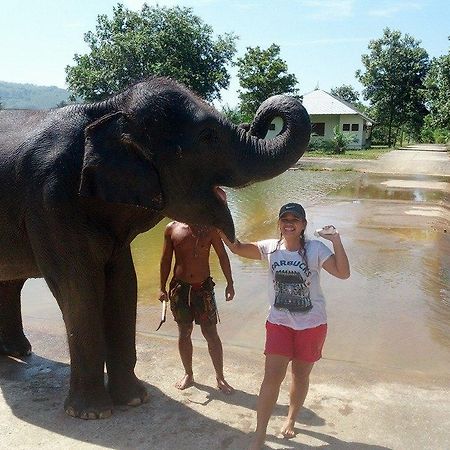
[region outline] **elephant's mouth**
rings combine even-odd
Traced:
[[[230,241],[234,241],[235,237],[235,233],[233,219],[227,204],[227,196],[224,190],[220,186],[200,184],[194,187],[198,188],[190,191],[184,191],[186,195],[176,202],[172,202],[172,207],[164,211],[165,215],[170,218],[181,222],[212,227],[217,228],[223,231]]]
[[[226,205],[227,203],[227,198],[226,193],[221,187],[217,186],[215,186],[214,189],[214,193],[218,199]]]
[[[215,186],[213,189],[214,195],[217,200],[222,207],[218,210],[216,210],[216,214],[217,214],[213,223],[215,227],[221,229],[230,240],[234,241],[235,237],[235,233],[233,221],[227,202],[227,196],[225,191],[219,186]]]

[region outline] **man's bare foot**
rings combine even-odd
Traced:
[[[234,393],[234,388],[229,385],[224,379],[221,379],[217,378],[217,385],[218,389],[222,391],[225,394],[229,395]]]
[[[263,448],[265,440],[265,433],[264,435],[260,435],[260,434],[255,432],[255,435],[253,440],[248,448],[248,450],[260,450]]]
[[[184,377],[175,384],[175,387],[180,390],[183,390],[193,385],[194,381],[194,379],[193,375],[187,374],[185,374]]]
[[[294,421],[287,419],[281,430],[281,433],[285,439],[290,439],[296,436],[295,429],[294,430],[295,421]]]

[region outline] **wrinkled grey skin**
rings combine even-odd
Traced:
[[[168,79],[154,78],[134,85],[122,93],[101,103],[69,106],[50,111],[0,110],[0,353],[21,356],[29,354],[32,347],[23,332],[20,304],[20,292],[25,280],[31,277],[43,277],[57,300],[66,325],[71,361],[70,391],[65,403],[65,411],[70,415],[87,419],[109,417],[114,404],[137,405],[147,400],[147,393],[135,375],[136,277],[130,251],[130,243],[136,235],[151,228],[165,216],[180,221],[214,226],[223,230],[230,239],[234,239],[234,225],[228,208],[215,192],[216,185],[238,187],[278,175],[299,159],[309,141],[310,127],[309,117],[299,102],[289,97],[277,96],[264,102],[248,130],[231,125],[222,116],[184,87]],[[284,118],[284,130],[274,139],[262,140],[274,116]],[[106,363],[109,384],[104,385],[104,367]]]

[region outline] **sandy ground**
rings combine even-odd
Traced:
[[[0,448],[66,448],[77,449],[102,447],[118,449],[246,449],[255,421],[255,408],[258,390],[263,374],[263,355],[240,349],[226,348],[225,357],[227,380],[238,389],[233,396],[227,396],[216,390],[207,351],[202,342],[195,342],[196,385],[182,392],[172,386],[181,372],[175,342],[155,336],[139,337],[137,374],[145,383],[151,395],[149,403],[135,408],[116,411],[112,418],[98,421],[84,421],[71,418],[63,413],[62,404],[68,385],[69,370],[68,355],[55,349],[65,349],[64,330],[46,335],[41,329],[29,334],[34,343],[36,353],[24,363],[9,359],[1,361],[0,372],[3,399],[0,403]],[[356,449],[446,449],[450,426],[449,377],[427,377],[417,373],[382,369],[369,371],[356,365],[338,361],[322,360],[313,371],[309,396],[297,424],[298,435],[292,440],[283,440],[278,434],[287,411],[289,375],[285,381],[269,429],[267,448],[276,449],[305,448]]]
[[[98,421],[85,421],[71,418],[63,412],[63,402],[68,389],[69,361],[62,322],[47,324],[36,320],[26,324],[28,336],[33,345],[34,355],[22,361],[0,356],[0,448],[47,448],[182,449],[244,449],[248,446],[256,419],[255,408],[258,390],[263,376],[263,354],[225,345],[225,372],[228,380],[237,390],[233,396],[226,396],[216,389],[211,363],[203,340],[194,341],[195,374],[197,384],[185,391],[179,391],[172,386],[181,373],[175,339],[155,334],[138,334],[138,360],[136,371],[149,390],[151,400],[147,404],[127,410],[116,410],[112,418]],[[297,436],[291,440],[281,439],[278,433],[287,410],[289,375],[285,381],[268,431],[267,448],[276,449],[305,448],[355,449],[449,449],[450,411],[450,375],[432,375],[420,371],[386,368],[368,369],[357,364],[344,361],[325,359],[317,364],[312,375],[310,392],[297,423]],[[380,162],[361,162],[381,172],[384,164],[392,171],[389,161],[394,161],[400,173],[428,172],[433,175],[447,178],[450,166],[448,156],[445,152],[418,149],[388,153]]]

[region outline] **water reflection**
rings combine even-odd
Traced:
[[[423,278],[422,287],[424,292],[428,294],[426,297],[430,312],[428,318],[431,331],[436,340],[443,342],[450,348],[450,242],[445,234],[440,234],[437,239],[436,246],[436,252],[432,255],[426,255],[423,260],[423,266],[427,276]]]
[[[351,172],[320,172],[303,170],[289,171],[274,179],[239,190],[227,190],[229,205],[234,218],[238,237],[248,241],[277,236],[276,219],[280,205],[289,201],[298,201],[306,206],[308,217],[308,232],[331,222],[340,229],[352,265],[352,278],[344,282],[323,274],[322,283],[328,300],[329,334],[324,357],[380,366],[400,367],[437,373],[448,372],[450,368],[448,353],[450,346],[449,267],[450,243],[448,230],[448,210],[444,207],[449,195],[442,180],[390,178]],[[216,289],[222,321],[220,332],[224,343],[262,349],[264,333],[263,325],[267,309],[266,288],[266,266],[262,262],[243,259],[230,255],[237,293],[232,304],[225,304],[223,297],[225,282],[214,253],[211,259],[212,274],[217,283]],[[139,300],[142,305],[158,308],[156,297],[159,280],[159,264],[165,220],[152,230],[138,237],[133,243],[133,253],[139,281]],[[167,324],[163,332],[176,336],[176,327]]]
[[[430,179],[426,180],[423,176],[405,179],[400,177],[387,179],[385,176],[379,176],[372,174],[363,174],[356,182],[347,184],[347,185],[335,191],[335,196],[350,197],[365,199],[404,200],[404,201],[425,202],[437,202],[447,200],[449,187],[448,182],[444,179]]]

